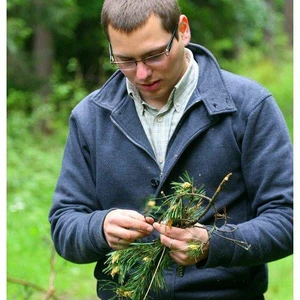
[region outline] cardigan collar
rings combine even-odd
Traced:
[[[236,111],[234,103],[225,85],[221,72],[221,70],[214,56],[205,48],[199,45],[194,44],[190,44],[186,47],[192,51],[199,66],[199,77],[197,86],[189,102],[187,109],[196,102],[203,101],[209,114],[212,115],[223,113]],[[118,110],[124,104],[123,102],[130,99],[127,93],[126,82],[125,76],[118,70],[112,76],[97,93],[94,93],[93,100],[97,105],[112,111]]]

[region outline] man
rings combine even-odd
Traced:
[[[67,260],[77,263],[97,262],[94,276],[99,280],[106,278],[102,271],[109,251],[123,249],[138,239],[152,240],[159,235],[162,244],[172,249],[170,256],[177,263],[164,275],[169,289],[160,295],[151,294],[152,299],[264,299],[268,281],[265,264],[292,254],[292,148],[284,119],[270,93],[257,83],[220,69],[215,59],[209,51],[198,45],[190,44],[191,35],[187,16],[181,14],[176,0],[123,0],[117,1],[105,0],[102,11],[102,26],[108,38],[111,62],[119,68],[103,87],[85,98],[73,111],[70,118],[70,130],[65,150],[61,172],[54,195],[50,216],[53,239],[58,253]],[[207,195],[212,195],[225,175],[233,173],[217,202],[218,209],[226,208],[229,225],[237,225],[237,230],[222,233],[228,238],[244,241],[252,245],[248,251],[216,234],[209,235],[205,227],[198,226],[185,229],[167,226],[143,215],[144,199],[151,195],[170,194],[172,190],[170,184],[180,178],[186,170],[198,188],[204,183]],[[190,259],[186,245],[196,237],[207,245],[196,259]],[[199,221],[204,225],[211,225],[214,221],[214,212],[210,211]],[[98,282],[97,293],[102,300],[113,297],[111,292],[101,289]],[[181,278],[176,273],[176,264],[185,265],[185,274]]]

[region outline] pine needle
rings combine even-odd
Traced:
[[[137,242],[131,244],[128,248],[112,252],[108,254],[108,260],[104,263],[108,266],[102,271],[113,277],[118,276],[116,281],[101,280],[102,284],[101,289],[109,289],[113,291],[115,295],[111,300],[118,298],[119,296],[133,300],[146,300],[151,289],[156,293],[168,289],[165,281],[163,272],[170,267],[173,261],[169,255],[169,249],[161,244],[159,238],[150,243]],[[197,189],[194,185],[193,180],[186,171],[183,177],[180,177],[181,182],[172,182],[172,188],[175,192],[170,195],[165,195],[162,191],[162,198],[154,199],[150,197],[146,204],[145,209],[145,215],[158,218],[158,222],[163,223],[170,227],[174,226],[182,228],[198,227],[201,218],[213,207],[214,213],[215,219],[224,219],[224,225],[227,226],[227,218],[226,207],[223,214],[218,213],[215,203],[218,196],[224,186],[229,180],[231,173],[226,176],[219,185],[212,198],[207,197],[203,186]],[[226,231],[222,231],[215,224],[206,226],[201,225],[202,228],[206,228],[210,237],[213,233],[247,250],[251,247],[245,241],[239,241],[229,238],[224,235]],[[206,244],[201,241],[196,239],[188,244],[188,254],[190,258],[196,259]],[[180,276],[184,276],[184,266],[178,266]],[[231,231],[238,228],[234,227]]]
[[[166,247],[164,247],[163,251],[159,260],[156,268],[153,275],[148,288],[145,295],[143,299],[144,300],[146,299],[151,288],[156,275],[161,264],[161,263],[166,251]]]

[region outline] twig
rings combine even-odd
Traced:
[[[56,271],[55,265],[56,263],[56,253],[54,247],[52,247],[50,263],[51,269],[51,271],[49,279],[49,287],[47,292],[43,298],[42,300],[48,300],[52,297],[55,292],[54,281],[55,281]]]
[[[224,185],[228,182],[229,178],[232,174],[233,173],[229,173],[229,174],[225,176],[221,183],[219,185],[212,198],[210,198],[204,195],[198,196],[201,198],[205,199],[209,202],[207,206],[205,208],[200,214],[197,218],[196,220],[187,221],[181,228],[187,228],[192,226],[196,224],[209,210],[213,205],[215,208],[216,213],[217,211],[217,210],[215,206],[216,199],[219,194],[221,191]],[[194,195],[194,193],[187,193],[187,195]]]
[[[251,244],[249,244],[246,242],[233,239],[222,235],[218,233],[217,234],[218,229],[214,231],[214,234],[220,237],[230,241],[246,250],[249,250],[251,246]]]
[[[11,283],[19,284],[23,286],[27,287],[42,293],[44,294],[42,300],[48,300],[52,298],[52,299],[59,300],[59,298],[54,295],[55,291],[54,284],[56,274],[56,270],[55,266],[56,262],[56,253],[54,248],[52,244],[51,246],[51,250],[50,265],[51,271],[49,279],[49,285],[48,290],[43,288],[38,285],[31,282],[26,281],[26,280],[15,278],[9,276],[7,277],[7,281]],[[46,242],[50,245],[50,242],[46,238]]]
[[[145,295],[143,299],[143,300],[147,299],[145,298],[147,297],[152,285],[155,278],[155,277],[160,265],[165,253],[166,249],[166,247],[164,247],[164,248],[161,255],[155,270],[150,283]]]
[[[229,174],[225,176],[225,177],[220,184],[214,194],[212,198],[211,199],[210,203],[206,206],[205,210],[200,214],[199,219],[200,219],[205,215],[215,202],[215,201],[217,197],[221,191],[224,185],[228,182],[229,178],[232,174],[233,173],[229,173]]]
[[[47,293],[48,291],[45,289],[36,284],[26,281],[22,279],[15,278],[8,276],[7,279],[8,282],[21,285],[27,287],[31,288],[35,290],[43,293]],[[55,296],[56,295],[51,295],[49,299],[52,297],[53,299],[58,300],[60,299]]]

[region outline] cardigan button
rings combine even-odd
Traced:
[[[157,188],[159,185],[160,181],[156,179],[151,179],[151,185],[153,188]]]

